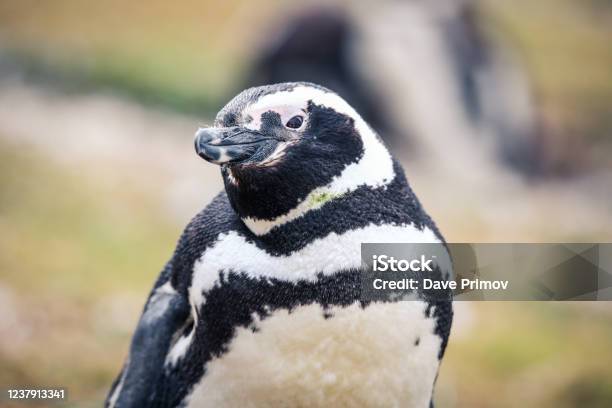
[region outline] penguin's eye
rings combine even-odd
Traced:
[[[299,115],[296,115],[289,119],[285,125],[288,128],[294,129],[298,129],[302,126],[303,122],[303,117]]]

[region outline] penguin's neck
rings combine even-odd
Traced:
[[[320,210],[328,204],[332,204],[350,193],[339,193],[331,191],[328,188],[324,187],[316,190],[310,193],[293,208],[287,212],[279,215],[270,219],[258,219],[253,217],[241,216],[241,220],[252,233],[258,236],[264,236],[275,229],[287,226],[294,226],[300,224],[295,222],[314,211]],[[337,216],[337,214],[329,214],[332,216]]]
[[[247,217],[241,217],[246,227],[260,240],[270,246],[278,245],[287,246],[287,241],[299,246],[301,241],[314,239],[333,233],[339,234],[349,230],[363,228],[369,225],[403,225],[410,224],[420,229],[428,227],[435,231],[435,227],[423,209],[408,184],[400,165],[395,161],[394,166],[395,176],[386,184],[379,186],[370,186],[363,183],[357,188],[340,193],[335,192],[326,186],[314,190],[292,210],[273,219],[264,220]]]
[[[371,191],[370,197],[377,195],[377,190],[387,187],[388,182],[377,186],[370,186],[357,184],[348,188],[332,182],[305,193],[299,198],[291,195],[292,191],[282,185],[276,186],[270,185],[265,188],[230,195],[230,201],[245,225],[255,236],[264,236],[274,230],[289,225],[295,227],[300,224],[299,220],[314,212],[323,212],[329,218],[345,218],[346,214],[328,210],[337,207],[340,202],[352,208],[366,208],[374,214],[378,212],[378,201],[374,200],[368,203],[360,203],[359,194],[353,194],[357,191],[364,190]],[[270,215],[262,218],[241,213],[240,208],[246,207],[241,203],[247,203],[251,206],[266,206]],[[279,210],[273,205],[275,201],[280,202],[290,201],[296,203],[292,208]]]

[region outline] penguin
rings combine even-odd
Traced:
[[[367,301],[360,296],[361,243],[370,242],[444,243],[444,238],[411,189],[401,167],[372,128],[340,95],[314,83],[297,82],[252,87],[235,96],[218,114],[212,127],[197,129],[194,148],[200,157],[220,167],[225,189],[187,225],[172,256],[155,283],[134,334],[128,356],[106,399],[107,407],[154,407],[383,406],[430,407],[438,370],[449,338],[453,314],[451,300]]]

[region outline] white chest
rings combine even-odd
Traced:
[[[425,316],[425,304],[417,301],[405,301],[392,304],[373,304],[363,310],[357,303],[345,308],[338,307],[331,310],[332,317],[326,319],[320,306],[315,304],[301,307],[291,312],[281,310],[257,324],[257,332],[244,328],[238,329],[227,353],[207,363],[205,375],[187,398],[188,407],[267,407],[271,406],[314,407],[336,406],[341,407],[383,406],[388,407],[428,407],[438,367],[438,354],[441,342],[440,337],[434,334],[435,320]]]

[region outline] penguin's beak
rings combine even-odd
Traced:
[[[215,127],[210,128],[201,128],[196,132],[195,139],[195,149],[198,155],[208,161],[216,164],[239,163],[247,160],[256,154],[270,139],[258,132],[240,127],[231,127],[227,128]]]

